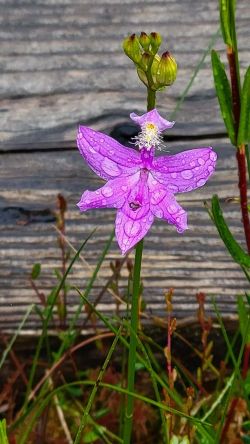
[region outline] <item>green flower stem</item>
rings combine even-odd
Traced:
[[[155,108],[156,100],[156,91],[155,91],[150,88],[148,88],[147,91],[147,111],[150,111]]]
[[[130,338],[128,362],[128,391],[132,393],[134,392],[136,356],[136,347],[137,343],[136,336],[131,333],[133,331],[137,334],[138,329],[139,309],[140,283],[141,268],[143,247],[143,238],[136,246],[135,253],[135,257],[133,281],[133,291],[131,309],[131,317],[130,324],[131,328],[130,333]],[[123,434],[123,444],[130,444],[132,431],[134,404],[134,398],[132,395],[128,395],[126,404]],[[154,91],[149,87],[147,90],[147,112],[155,108],[156,95],[156,91]]]
[[[137,332],[138,328],[139,308],[140,282],[141,266],[143,246],[143,239],[136,245],[135,260],[134,268],[133,289],[132,301],[131,310],[131,315],[130,326],[131,324],[130,337],[129,353],[128,362],[128,381],[127,388],[129,392],[134,392],[135,373],[136,355],[136,338],[131,332],[131,330]],[[127,398],[127,402],[125,412],[125,417],[123,433],[123,444],[130,444],[131,434],[132,430],[134,403],[134,397],[130,395]]]

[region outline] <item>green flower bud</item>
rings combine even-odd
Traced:
[[[147,87],[149,86],[148,79],[146,74],[144,70],[138,67],[137,70],[138,77],[140,78],[140,79],[145,85]]]
[[[141,60],[142,54],[142,53],[138,37],[134,34],[133,34],[125,39],[124,38],[123,44],[123,48],[125,53],[135,64],[139,64]]]
[[[151,49],[153,54],[156,54],[161,44],[162,39],[160,34],[155,32],[152,32],[150,35],[150,39]]]
[[[161,59],[159,55],[157,53],[154,57],[151,67],[151,73],[154,84],[158,83],[157,82],[156,78],[158,70],[159,64]]]
[[[152,58],[152,57],[149,53],[145,52],[142,55],[140,66],[140,67],[143,71],[147,71]]]
[[[145,51],[148,51],[150,44],[151,43],[150,40],[149,36],[144,32],[141,32],[139,39],[139,41],[142,47]]]
[[[162,56],[158,65],[157,71],[156,74],[156,81],[159,85],[160,86],[168,86],[174,83],[175,80],[177,75],[177,64],[173,56],[167,51]]]

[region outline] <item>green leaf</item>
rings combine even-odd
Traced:
[[[31,278],[34,280],[38,278],[40,274],[41,270],[41,264],[39,263],[35,263],[33,266],[31,274]]]
[[[246,395],[248,398],[250,395],[250,371],[248,371],[248,373],[245,379],[244,380],[244,387]]]
[[[226,74],[224,66],[215,50],[211,50],[211,58],[214,80],[215,87],[218,99],[220,106],[222,116],[230,139],[232,144],[236,146],[235,124],[233,115],[232,104],[232,97],[230,85]]]
[[[0,443],[3,444],[9,444],[8,437],[7,439],[6,426],[6,421],[4,418],[1,422],[0,420]]]
[[[242,425],[243,431],[250,431],[250,420],[245,420],[247,421],[244,421]]]
[[[250,66],[249,66],[245,75],[244,82],[242,90],[241,99],[241,107],[239,127],[237,144],[239,145],[244,144],[250,143]]]
[[[100,436],[94,431],[91,431],[87,432],[83,438],[83,442],[86,443],[90,443],[90,444],[95,442],[95,441],[99,440]]]
[[[248,323],[249,322],[248,319],[250,315],[250,313],[249,309],[246,305],[246,304],[242,295],[239,295],[237,300],[238,310],[239,319],[240,331],[242,336],[245,340],[247,344],[250,343],[250,328],[248,328],[247,336],[246,333],[246,326]],[[246,339],[245,337],[246,334]]]
[[[232,47],[231,30],[231,16],[230,5],[229,5],[231,0],[220,0],[220,18],[221,28],[223,39],[225,44],[231,47]]]
[[[222,116],[230,139],[233,145],[236,145],[235,126],[233,114],[232,103],[232,97],[230,85],[225,71],[225,68],[219,57],[218,53],[214,50],[212,50],[211,55],[211,59],[214,79],[215,87],[218,99],[220,106]]]
[[[212,213],[212,217],[216,226],[220,236],[228,250],[234,260],[242,266],[250,269],[250,257],[242,248],[234,238],[225,221],[223,215],[219,202],[218,196],[214,195],[212,198],[212,205],[211,209]]]

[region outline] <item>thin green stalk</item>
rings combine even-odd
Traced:
[[[30,390],[31,390],[37,366],[44,339],[47,333],[49,322],[52,316],[54,306],[56,302],[58,295],[63,287],[65,283],[67,277],[73,265],[78,258],[81,252],[93,234],[95,230],[93,230],[90,234],[84,241],[75,255],[71,261],[62,279],[54,293],[51,303],[48,308],[46,318],[44,319],[42,333],[39,338],[38,343],[29,378],[29,382],[27,388],[25,401],[23,406],[23,410],[25,410],[28,404]]]
[[[137,360],[147,369],[150,374],[152,373],[155,379],[160,385],[164,390],[166,390],[169,395],[175,402],[177,406],[181,409],[183,406],[183,402],[181,396],[179,396],[177,392],[170,390],[168,385],[166,381],[161,378],[157,372],[155,372],[153,368],[148,366],[148,364],[137,351]],[[97,310],[84,296],[76,286],[75,288],[78,293],[85,301],[93,311],[99,319],[103,322],[107,329],[111,331],[115,334],[117,334],[117,328],[109,321],[107,317],[103,316],[100,311]],[[129,350],[129,344],[125,337],[121,336],[120,340],[125,347]],[[115,325],[117,325],[117,319],[115,319]]]
[[[203,53],[201,59],[196,66],[192,75],[187,85],[184,89],[181,95],[179,100],[177,102],[176,106],[174,110],[170,115],[170,119],[173,120],[175,119],[177,114],[183,103],[192,85],[206,58],[210,53],[210,52],[221,32],[219,27],[217,31],[212,36],[208,46],[204,52]]]
[[[82,432],[87,424],[88,423],[89,413],[91,408],[100,383],[101,382],[108,365],[112,355],[114,351],[121,334],[122,325],[119,329],[117,334],[111,346],[99,373],[94,386],[88,399],[88,401],[82,417],[81,420],[74,442],[74,444],[79,444],[81,439]]]
[[[30,305],[32,306],[29,306],[27,311],[24,316],[15,333],[11,339],[5,350],[2,355],[0,362],[0,370],[5,360],[15,341],[23,327],[25,323],[32,311],[34,307],[34,304]]]
[[[185,418],[195,425],[198,431],[206,436],[206,432],[205,428],[206,426],[210,427],[213,433],[212,424],[201,420],[198,418],[189,415],[168,406],[164,403],[161,403],[152,399],[134,392],[130,392],[126,389],[121,388],[119,385],[115,385],[107,383],[100,382],[99,386],[102,387],[107,388],[118,393],[133,396],[134,398],[142,401],[157,408],[161,409],[165,412],[170,412],[176,415],[181,418]],[[53,397],[62,391],[67,389],[71,387],[84,386],[95,386],[96,381],[88,380],[79,381],[68,383],[58,387],[50,392],[44,399],[38,400],[34,403],[34,407],[33,414],[24,430],[25,431],[20,439],[18,444],[25,444],[37,420],[41,415],[43,411],[49,403]],[[209,443],[214,444],[214,441],[208,441]]]
[[[141,265],[143,246],[143,240],[141,240],[136,247],[134,268],[133,287],[133,292],[131,310],[131,322],[130,320],[131,329],[136,333],[138,329],[139,305],[140,281]],[[134,392],[135,373],[136,355],[136,343],[137,345],[136,337],[130,332],[130,340],[128,362],[128,391],[132,393]],[[134,404],[134,397],[130,395],[127,398],[127,403],[125,411],[125,417],[123,433],[123,440],[124,444],[129,444],[131,439],[132,425],[133,414]]]
[[[74,333],[75,327],[81,313],[84,303],[83,299],[79,305],[74,315],[69,324],[69,328],[65,333],[64,338],[61,344],[59,349],[56,354],[56,360],[60,358],[65,350],[70,346],[73,340],[74,336],[72,333]],[[114,232],[113,230],[100,256],[98,260],[95,268],[91,277],[88,282],[85,290],[84,291],[84,295],[88,298],[90,292],[97,277],[98,273],[105,258],[112,242],[114,237]],[[71,341],[70,340],[71,337]]]
[[[148,88],[147,93],[147,111],[149,111],[155,108],[156,100],[156,91],[155,91],[150,88]]]
[[[125,345],[123,343],[122,353],[121,384],[122,388],[125,388],[126,384],[126,374],[127,354],[127,350]],[[121,396],[120,408],[119,421],[119,436],[122,437],[123,435],[123,430],[125,414],[125,400],[126,402],[125,396]],[[128,283],[127,288],[127,294],[126,315],[126,321],[129,322],[129,311],[130,301],[131,293],[130,295],[131,279],[131,273],[129,273]],[[128,333],[129,333],[128,329],[126,329],[126,340],[128,340]]]
[[[136,336],[138,328],[139,306],[140,277],[141,271],[141,266],[143,247],[143,239],[136,245],[134,269],[133,284],[133,290],[131,310],[131,320],[130,325],[132,330],[135,332],[135,337],[130,331],[130,340],[128,362],[128,391],[132,393],[134,392],[135,375],[136,353],[136,347],[137,343]],[[131,438],[133,420],[134,400],[134,396],[128,395],[127,399],[127,403],[125,411],[125,415],[123,433],[123,440],[124,444],[130,444]],[[147,112],[155,108],[156,96],[156,91],[153,91],[149,86],[147,89]]]

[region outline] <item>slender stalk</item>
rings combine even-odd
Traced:
[[[143,240],[141,240],[136,247],[134,269],[133,290],[131,310],[131,317],[130,324],[132,328],[136,333],[138,329],[139,307],[140,278],[141,269],[141,265],[143,246]],[[135,373],[136,355],[136,338],[130,332],[130,340],[128,362],[128,381],[127,388],[129,392],[134,392]],[[123,444],[130,444],[132,429],[133,418],[134,402],[134,397],[130,395],[127,398],[127,403],[125,411],[125,417],[123,433]]]
[[[237,151],[236,155],[238,166],[239,185],[240,199],[242,218],[242,222],[244,227],[245,237],[248,251],[250,254],[250,222],[248,209],[247,205],[248,201],[247,196],[247,179],[246,156],[246,152],[245,145],[240,145],[242,146],[237,147]],[[232,94],[233,113],[235,122],[235,126],[236,138],[238,133],[239,126],[240,112],[240,85],[238,69],[237,55],[232,47],[227,47],[227,53],[230,71],[231,84]]]
[[[150,111],[155,108],[156,102],[156,91],[155,91],[150,88],[148,88],[147,91],[147,111]]]
[[[136,245],[135,254],[134,272],[133,281],[133,290],[131,310],[131,319],[130,323],[131,329],[136,335],[138,330],[139,308],[140,279],[141,271],[141,266],[143,247],[143,239]],[[130,338],[128,362],[128,391],[132,393],[134,392],[135,375],[136,353],[137,340],[130,330]],[[127,399],[123,431],[123,444],[130,444],[132,431],[134,404],[134,397],[128,394]],[[149,86],[147,89],[147,111],[150,111],[155,108],[156,96],[156,91],[153,91]]]
[[[89,397],[86,407],[84,410],[84,413],[82,417],[74,442],[74,444],[79,444],[81,440],[82,432],[87,424],[91,408],[96,394],[101,381],[104,375],[111,358],[114,351],[117,343],[120,337],[122,327],[120,327],[116,336],[110,348],[104,363],[98,375],[97,379]]]

